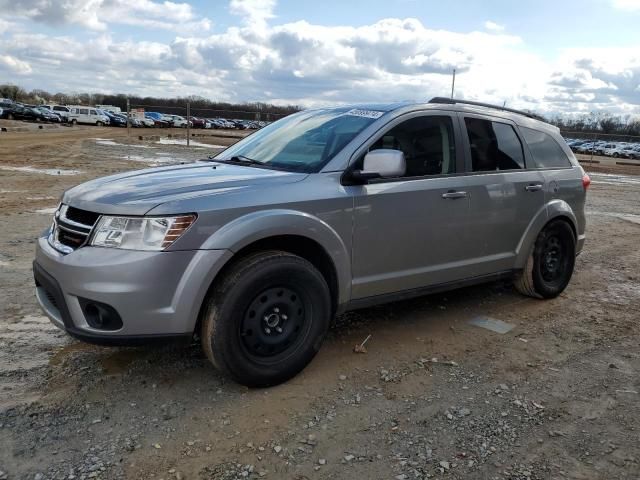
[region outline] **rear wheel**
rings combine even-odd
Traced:
[[[539,298],[553,298],[559,295],[567,286],[572,276],[575,260],[576,240],[572,229],[566,221],[556,220],[549,223],[539,234],[533,247],[523,271],[516,280],[515,287],[521,294]]]
[[[310,362],[319,349],[330,324],[331,304],[329,289],[323,276],[311,263],[300,257],[285,252],[267,251],[251,255],[238,261],[216,284],[207,302],[203,313],[202,342],[206,355],[216,367],[239,383],[252,387],[265,387],[283,382],[294,376]]]
[[[76,119],[72,119],[71,122],[72,125],[76,125],[77,124],[77,120]]]
[[[103,122],[99,121],[98,121],[95,123],[97,124],[95,125],[100,127],[104,125]]]

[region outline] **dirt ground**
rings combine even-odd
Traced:
[[[0,479],[224,479],[247,478],[288,479],[421,479],[425,478],[480,479],[640,479],[640,331],[638,327],[640,304],[640,176],[640,167],[586,166],[594,179],[588,195],[588,240],[569,288],[559,298],[545,302],[520,296],[506,283],[495,283],[349,313],[338,318],[318,356],[304,372],[286,384],[271,389],[250,390],[223,379],[206,360],[198,345],[125,348],[96,347],[75,341],[53,327],[41,314],[34,298],[31,266],[36,236],[47,226],[62,191],[77,183],[114,172],[171,162],[190,161],[216,151],[211,145],[227,145],[235,139],[195,137],[196,146],[160,144],[157,138],[127,142],[125,129],[80,127],[0,134],[0,440]],[[514,325],[509,333],[499,334],[467,323],[480,314]],[[370,335],[366,354],[353,353],[353,347]],[[145,136],[171,133],[141,130]]]

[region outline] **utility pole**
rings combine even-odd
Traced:
[[[454,96],[455,80],[456,74],[456,70],[454,67],[453,72],[452,78],[451,95],[452,100]]]
[[[130,127],[131,123],[130,116],[130,101],[128,97],[126,101],[127,121],[127,134],[128,140],[130,137]]]
[[[189,146],[190,144],[190,125],[191,121],[190,108],[190,103],[188,100],[186,105],[187,115],[187,136],[186,145]]]

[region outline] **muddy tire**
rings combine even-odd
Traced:
[[[575,260],[576,239],[572,229],[566,221],[556,220],[549,223],[539,234],[528,258],[524,269],[518,276],[514,284],[517,290],[524,295],[542,299],[554,298],[564,291],[572,276]]]
[[[202,346],[209,360],[221,371],[239,383],[252,387],[265,387],[282,383],[299,373],[312,359],[319,349],[328,329],[331,318],[331,300],[328,286],[323,276],[311,263],[300,257],[281,251],[266,251],[250,255],[236,262],[214,286],[206,302],[202,320]]]

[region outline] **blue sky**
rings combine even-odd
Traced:
[[[310,105],[426,98],[447,93],[452,68],[458,71],[456,96],[499,103],[546,112],[577,113],[598,110],[640,115],[640,0],[543,1],[472,1],[367,0],[309,2],[297,0],[194,0],[189,2],[156,0],[0,0],[0,82],[12,82],[25,87],[67,92],[102,91],[169,96],[196,95],[233,102],[256,101]]]

